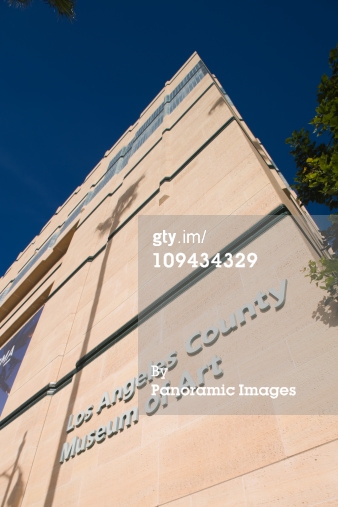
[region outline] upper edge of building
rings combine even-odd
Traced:
[[[68,226],[76,217],[76,213],[79,213],[85,203],[83,199],[75,201],[76,196],[81,196],[81,190],[87,187],[93,198],[100,189],[100,185],[105,175],[110,172],[114,165],[121,162],[114,175],[123,169],[121,161],[122,157],[125,164],[128,145],[124,146],[128,140],[130,145],[135,139],[142,143],[141,135],[150,126],[146,124],[154,117],[161,104],[165,105],[164,99],[166,90],[181,74],[185,72],[190,65],[200,63],[207,70],[196,50],[185,62],[175,74],[166,82],[164,86],[156,96],[141,113],[139,117],[105,153],[102,158],[89,173],[85,179],[56,211],[50,219],[42,228],[39,234],[35,236],[23,251],[19,253],[17,257],[0,278],[0,305],[4,298],[6,290],[15,280],[20,273],[28,267],[32,260],[48,246],[54,244],[57,238]],[[26,262],[14,273],[14,267],[19,260],[27,256]],[[106,169],[104,162],[108,162],[108,166]]]

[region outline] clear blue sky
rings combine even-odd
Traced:
[[[294,130],[306,125],[313,115],[317,88],[321,75],[328,70],[328,54],[338,41],[338,0],[284,0],[201,1],[159,2],[154,0],[119,2],[108,0],[77,0],[76,19],[73,23],[59,17],[40,0],[35,0],[27,9],[17,9],[0,0],[1,107],[0,112],[1,231],[0,276],[5,271],[54,213],[129,126],[135,122],[142,111],[191,54],[196,50],[209,68],[217,76],[255,135],[261,140],[284,175],[291,183],[296,170],[285,139]],[[313,213],[320,213],[318,207],[310,207]]]

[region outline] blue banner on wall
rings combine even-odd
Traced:
[[[2,412],[16,377],[37,324],[43,310],[43,306],[0,350],[0,416]]]

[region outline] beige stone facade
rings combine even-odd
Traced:
[[[210,73],[195,53],[166,85],[133,126],[118,141],[18,258],[0,280],[0,344],[2,348],[40,308],[44,307],[3,410],[1,418],[0,498],[3,506],[161,506],[326,506],[338,505],[338,417],[333,392],[336,387],[337,319],[332,313],[328,320],[320,313],[323,293],[305,279],[301,270],[310,258],[318,259],[323,249],[317,228],[275,166],[257,138],[253,135],[215,77]],[[257,269],[219,269],[202,278],[191,298],[189,290],[176,291],[172,299],[155,309],[145,324],[141,344],[139,314],[191,275],[187,265],[181,270],[161,270],[140,300],[139,280],[148,276],[141,259],[140,232],[146,218],[156,217],[161,225],[171,216],[195,217],[210,216],[229,217],[226,236],[210,234],[210,255],[244,236],[239,252],[258,254]],[[288,405],[279,398],[265,406],[217,405],[189,408],[190,398],[169,402],[168,407],[151,416],[144,411],[144,393],[150,397],[149,375],[141,386],[142,360],[160,360],[162,352],[169,354],[175,347],[179,363],[172,371],[172,383],[178,385],[183,369],[193,372],[214,354],[222,357],[223,382],[262,385],[261,374],[266,373],[276,382],[299,386],[299,395]],[[276,298],[270,295],[271,308],[250,319],[226,340],[220,340],[192,358],[185,353],[185,341],[195,329],[204,329],[252,300],[259,290],[277,289],[284,279],[289,283],[284,308],[275,310]],[[112,402],[112,388],[124,387],[121,401]],[[132,378],[139,384],[127,400]],[[169,331],[175,346],[166,341],[165,329]],[[110,402],[101,400],[107,391]],[[154,339],[162,333],[161,344]]]

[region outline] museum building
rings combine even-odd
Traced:
[[[181,507],[214,506],[338,506],[337,327],[337,309],[325,304],[324,292],[309,282],[302,271],[309,261],[328,255],[317,227],[264,148],[250,130],[217,79],[195,52],[105,156],[20,255],[0,280],[0,490],[1,506],[160,506]],[[162,388],[176,387],[172,394]]]

